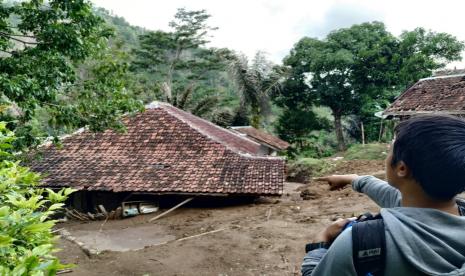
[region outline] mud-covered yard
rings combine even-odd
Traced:
[[[57,254],[63,262],[77,264],[68,275],[299,275],[301,259],[304,255],[304,245],[323,227],[338,217],[349,217],[367,211],[377,212],[378,208],[365,196],[352,191],[350,187],[337,191],[330,191],[325,183],[312,182],[307,185],[292,183],[286,183],[284,195],[280,198],[260,198],[254,202],[221,204],[217,203],[196,205],[194,201],[188,206],[177,210],[165,217],[151,223],[147,222],[153,215],[147,215],[121,220],[104,222],[100,221],[86,223],[70,222],[59,224],[57,228],[63,228],[85,240],[87,244],[97,244],[108,250],[89,257],[74,243],[61,238],[59,246],[62,250]],[[330,173],[353,173],[364,174],[378,172],[384,169],[383,161],[359,161],[339,161]],[[188,237],[207,232],[212,233],[191,238]],[[300,197],[302,190],[306,200]]]

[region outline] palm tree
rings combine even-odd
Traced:
[[[196,87],[192,84],[184,88],[184,90],[179,93],[174,93],[174,95],[165,91],[172,91],[170,90],[163,90],[165,98],[165,101],[180,109],[188,111],[197,116],[201,117],[206,114],[210,112],[217,106],[219,101],[218,97],[214,96],[206,96],[199,101],[194,101],[192,96],[195,88]]]
[[[261,127],[262,120],[267,118],[271,111],[271,103],[270,96],[280,90],[284,72],[283,68],[274,65],[266,59],[266,55],[262,52],[257,52],[250,66],[247,58],[243,55],[237,55],[232,60],[230,67],[230,71],[238,88],[240,103],[237,113],[240,115],[247,114],[251,114],[250,124],[257,128]]]

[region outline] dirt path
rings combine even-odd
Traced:
[[[328,187],[323,183],[311,183],[306,186],[294,183],[286,183],[285,192],[282,198],[263,198],[253,203],[215,208],[186,208],[177,210],[168,216],[153,223],[145,222],[152,216],[141,216],[118,221],[109,221],[102,228],[102,222],[80,223],[75,222],[59,225],[71,231],[110,231],[125,231],[125,244],[132,239],[135,243],[154,233],[167,234],[178,239],[218,229],[224,230],[207,235],[181,241],[170,241],[162,245],[155,245],[136,250],[121,252],[104,252],[97,256],[89,258],[75,244],[65,240],[59,240],[62,251],[58,253],[63,262],[78,264],[69,275],[292,275],[298,275],[302,258],[304,254],[304,245],[323,227],[336,218],[356,215],[365,211],[377,211],[376,205],[363,195],[354,192],[348,187],[342,190],[329,192]],[[383,170],[383,161],[342,161],[334,168],[334,173],[357,173],[361,174]],[[309,200],[301,200],[300,195],[301,190],[306,190]]]

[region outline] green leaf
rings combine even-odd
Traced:
[[[50,253],[53,247],[53,245],[51,244],[43,244],[39,246],[34,248],[32,251],[32,254],[36,256],[44,256]]]
[[[11,243],[15,240],[11,237],[6,235],[0,234],[0,247],[7,247],[11,245]]]
[[[50,230],[54,225],[54,222],[52,221],[48,221],[40,223],[36,223],[26,226],[24,229],[24,231],[28,233],[37,233]]]
[[[48,210],[51,211],[53,211],[61,208],[65,205],[62,203],[56,203],[52,205],[51,205]]]
[[[8,206],[2,206],[4,207],[0,207],[0,217],[4,217],[9,215],[10,209],[10,207]]]

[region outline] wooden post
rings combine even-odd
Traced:
[[[381,140],[383,132],[383,119],[381,119],[380,128],[379,137],[378,142],[381,142]]]
[[[362,145],[365,145],[365,138],[364,125],[362,121],[361,123],[361,127],[362,141]]]
[[[187,199],[175,206],[159,215],[150,219],[149,222],[151,222],[160,218],[173,211],[178,208],[194,199],[194,197],[192,197]]]

